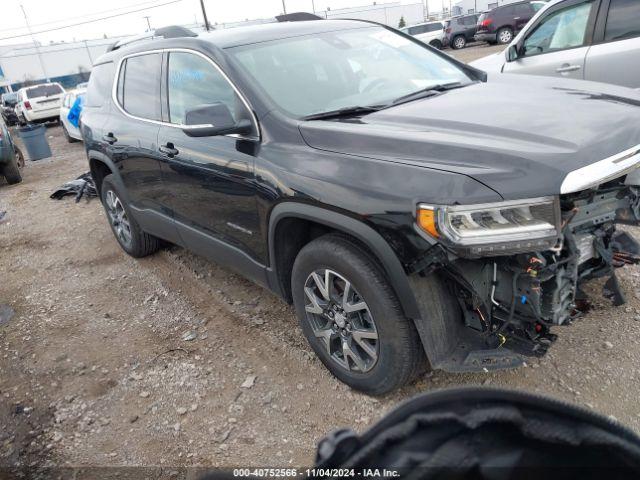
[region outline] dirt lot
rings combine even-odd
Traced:
[[[146,259],[136,260],[125,255],[114,240],[99,201],[49,200],[49,195],[57,186],[88,170],[82,144],[66,144],[58,126],[48,129],[54,158],[26,164],[23,183],[13,186],[0,183],[0,211],[8,212],[0,224],[0,304],[10,304],[16,314],[0,327],[0,465],[151,465],[160,467],[199,466],[299,466],[312,464],[317,439],[339,426],[364,430],[400,401],[422,391],[458,385],[480,384],[543,392],[613,416],[640,431],[640,268],[634,266],[618,273],[630,303],[616,309],[598,295],[598,285],[593,285],[594,305],[591,312],[572,326],[556,329],[561,337],[546,357],[517,370],[486,374],[456,375],[434,372],[391,396],[375,399],[353,392],[331,377],[311,352],[299,331],[292,307],[232,273],[174,246]]]

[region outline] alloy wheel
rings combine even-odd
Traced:
[[[113,191],[109,190],[106,194],[105,202],[109,220],[119,241],[126,247],[131,247],[132,237],[130,223],[121,201]]]
[[[464,38],[462,37],[457,37],[454,42],[456,49],[460,49],[464,47],[466,43]]]
[[[505,29],[500,32],[499,39],[502,44],[510,43],[512,39],[512,34],[510,30],[506,29]]]
[[[313,272],[308,276],[304,286],[306,318],[313,330],[315,336],[326,350],[330,358],[343,369],[351,372],[364,373],[372,369],[377,362],[379,349],[378,332],[372,315],[367,304],[348,279],[332,270],[321,269]]]

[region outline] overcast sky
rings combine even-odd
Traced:
[[[30,42],[30,36],[15,37],[28,33],[20,6],[23,5],[34,33],[104,17],[116,16],[98,21],[63,29],[36,34],[35,37],[42,43],[100,38],[104,35],[113,36],[141,33],[147,28],[147,20],[143,17],[148,16],[152,27],[198,22],[203,23],[199,0],[108,0],[104,1],[90,0],[2,0],[0,19],[0,44],[10,44]],[[206,10],[211,24],[271,17],[282,13],[282,0],[205,0]],[[287,11],[311,11],[313,2],[316,10],[334,9],[372,4],[374,0],[285,0]],[[439,11],[444,0],[428,0],[431,11]],[[402,3],[419,3],[421,0],[402,0]],[[132,10],[142,10],[130,14],[118,15]],[[377,0],[378,4],[387,3],[383,0]]]

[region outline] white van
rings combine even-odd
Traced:
[[[443,47],[444,34],[445,34],[444,28],[444,23],[439,21],[433,22],[423,23],[402,28],[400,30],[405,33],[415,37],[421,41],[439,49]]]
[[[45,83],[22,88],[18,92],[18,100],[15,109],[19,122],[23,124],[40,121],[55,120],[59,119],[59,111],[65,91],[63,87],[58,83]]]

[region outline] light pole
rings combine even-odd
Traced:
[[[46,70],[42,56],[40,51],[39,46],[34,37],[30,26],[26,12],[22,4],[20,4],[20,8],[21,8],[24,16],[28,31],[34,44],[39,61],[45,78],[48,83],[50,80]]]
[[[286,15],[287,14],[286,9],[285,0],[282,0],[283,9],[283,13]]]
[[[200,0],[201,7],[204,19],[205,27],[205,28],[207,32],[210,31],[210,27],[204,3],[204,0]]]
[[[312,6],[312,10],[315,15],[315,5],[314,0],[311,0]]]
[[[145,18],[148,26],[148,30],[146,31],[151,31],[150,18],[150,16],[146,16],[142,17]]]

